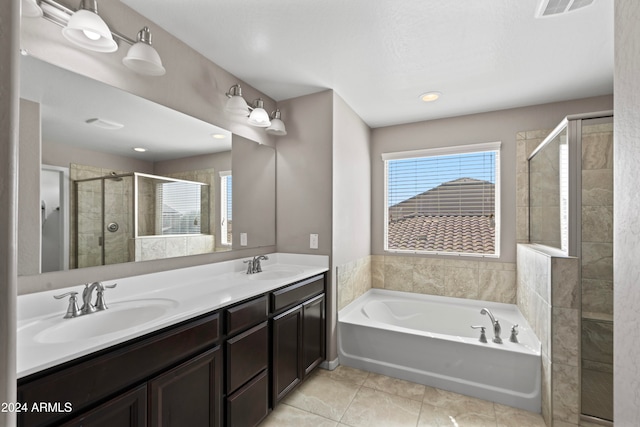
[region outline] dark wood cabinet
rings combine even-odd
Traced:
[[[88,412],[62,425],[62,427],[143,427],[147,426],[147,386],[144,384],[111,400]]]
[[[150,425],[156,427],[179,427],[183,426],[198,427],[221,427],[222,414],[221,407],[221,381],[222,353],[220,347],[216,347],[160,375],[149,382],[149,403]]]
[[[274,406],[291,390],[302,380],[304,373],[302,368],[301,359],[302,325],[303,313],[301,305],[294,308],[273,318],[272,334],[273,338],[273,385],[272,383],[273,392],[272,397]]]
[[[274,407],[292,390],[317,366],[325,359],[325,317],[324,276],[308,279],[290,287],[279,290],[272,294],[272,309],[278,310],[283,308],[287,310],[274,316],[272,322],[272,403]]]
[[[303,357],[302,365],[304,369],[304,375],[308,374],[325,359],[325,302],[324,293],[303,304],[303,343],[302,347]]]
[[[25,412],[18,414],[18,427],[62,426],[67,427],[184,427],[257,426],[275,405],[298,385],[325,358],[325,275],[318,275],[221,309],[23,378],[18,381],[18,401],[31,407],[36,402],[57,402],[70,408],[55,412]]]

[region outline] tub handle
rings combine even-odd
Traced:
[[[485,332],[485,326],[471,326],[471,328],[476,329],[480,329],[481,331],[479,341],[483,343],[487,343],[487,340]]]
[[[516,324],[511,328],[511,333],[510,340],[511,342],[518,343],[519,342],[517,338],[518,332],[517,328],[520,325]]]

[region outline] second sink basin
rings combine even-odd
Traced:
[[[111,303],[107,310],[97,312],[69,319],[62,319],[64,313],[23,326],[32,330],[34,341],[47,344],[66,343],[78,340],[86,340],[94,338],[140,326],[157,319],[167,313],[170,309],[178,306],[178,302],[170,299],[141,299]]]

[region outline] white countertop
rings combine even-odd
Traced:
[[[52,296],[72,291],[78,291],[78,305],[82,305],[82,284],[62,289],[18,296],[17,374],[19,378],[172,325],[312,276],[328,271],[328,257],[320,255],[304,255],[276,253],[268,255],[268,260],[262,262],[263,272],[282,270],[295,273],[287,277],[269,280],[256,280],[257,275],[245,275],[246,266],[241,259],[125,278],[103,282],[104,286],[118,283],[116,288],[106,290],[104,295],[109,310],[69,319],[62,319],[68,307],[68,298],[57,300]],[[137,309],[149,303],[156,304],[162,314],[149,310],[149,320],[132,326],[124,323],[121,329],[77,339],[71,333],[63,335],[62,339],[49,339],[56,334],[55,329],[73,331],[74,327],[82,328],[81,322],[88,322],[109,328],[117,327],[112,322],[118,320],[117,312],[124,307],[135,315]],[[106,324],[100,316],[111,316]],[[53,334],[48,336],[45,330]]]

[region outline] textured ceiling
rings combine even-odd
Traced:
[[[330,88],[335,90],[370,126],[376,127],[613,93],[613,0],[595,0],[593,5],[559,16],[540,19],[534,18],[538,0],[258,0],[153,0],[121,0],[228,71],[278,101]],[[431,89],[444,93],[438,102],[424,104],[418,96]]]

